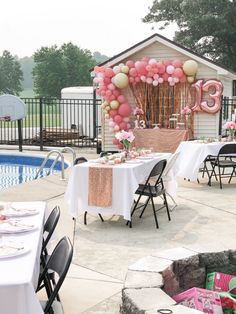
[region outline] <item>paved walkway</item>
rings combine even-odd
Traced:
[[[120,294],[128,266],[137,260],[158,250],[176,247],[198,248],[203,246],[211,251],[226,249],[236,249],[236,178],[230,185],[225,184],[222,191],[217,183],[210,187],[206,184],[206,180],[200,178],[200,184],[186,181],[180,179],[177,200],[178,205],[171,214],[171,223],[167,219],[166,212],[158,213],[160,229],[156,230],[152,212],[147,210],[142,219],[134,218],[133,229],[128,229],[123,218],[117,216],[105,217],[105,223],[101,222],[98,216],[88,215],[88,226],[83,226],[83,215],[77,219],[75,233],[75,252],[72,265],[62,288],[61,295],[64,306],[65,314],[101,314],[105,313],[112,314],[119,314]],[[39,200],[46,201],[51,210],[56,204],[61,206],[61,217],[58,228],[58,238],[66,234],[73,240],[74,228],[73,222],[68,213],[68,208],[64,201],[64,194],[67,182],[61,180],[58,174],[29,183],[20,185],[0,192],[0,201],[28,201]],[[93,151],[85,152],[80,150],[76,155],[91,158],[95,158]],[[65,153],[65,158],[71,160],[71,155]],[[67,180],[70,170],[67,170],[66,175]],[[40,154],[34,150],[33,154]]]

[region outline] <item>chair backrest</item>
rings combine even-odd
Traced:
[[[236,144],[225,144],[224,147],[223,145],[219,151],[218,156],[221,155],[236,154]]]
[[[162,175],[167,163],[167,161],[168,160],[164,159],[156,163],[156,164],[152,169],[146,181],[145,185],[147,185],[149,182],[151,178],[152,180],[155,176],[156,181],[155,184],[155,186],[159,184],[159,183],[163,183],[161,177],[162,179]]]
[[[81,163],[89,161],[84,157],[77,157],[74,162],[74,165],[80,164]]]
[[[56,206],[51,212],[48,217],[44,225],[43,232],[43,239],[42,252],[45,250],[48,243],[55,229],[60,217],[60,207],[58,206]]]
[[[176,161],[178,158],[180,154],[180,150],[179,152],[176,152],[173,154],[172,155],[167,162],[167,164],[163,172],[162,178],[163,176],[163,178],[167,176],[168,176],[169,171],[175,166]]]
[[[41,284],[44,280],[45,284],[50,285],[51,292],[45,307],[44,309],[44,313],[51,313],[51,307],[62,285],[70,266],[72,260],[73,252],[73,248],[71,243],[68,237],[63,237],[58,243],[54,249],[50,257],[47,262],[45,267],[42,272],[39,279],[39,284]],[[48,270],[55,272],[57,274],[56,281],[54,286],[50,283]]]

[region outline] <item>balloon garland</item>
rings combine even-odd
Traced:
[[[158,61],[153,58],[144,57],[139,61],[128,60],[125,64],[122,63],[113,67],[95,66],[94,70],[95,74],[94,83],[98,85],[97,89],[97,93],[105,100],[101,106],[106,119],[108,119],[110,129],[115,133],[121,130],[128,131],[131,127],[130,119],[132,114],[132,108],[123,94],[122,96],[122,89],[125,89],[128,85],[135,86],[136,84],[143,83],[149,84],[155,87],[161,84],[167,84],[170,86],[174,86],[179,83],[193,83],[197,71],[198,65],[194,60],[188,60],[183,63],[177,59],[172,61],[168,60]],[[113,143],[119,145],[118,141],[114,138]]]

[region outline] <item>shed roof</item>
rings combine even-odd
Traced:
[[[196,53],[185,47],[159,34],[156,33],[151,36],[136,44],[114,56],[110,58],[104,62],[98,65],[113,66],[118,63],[134,54],[155,42],[159,42],[171,48],[176,50],[190,58],[207,66],[217,71],[218,75],[224,75],[228,76],[233,79],[236,79],[236,73],[233,71],[224,67],[213,61]]]

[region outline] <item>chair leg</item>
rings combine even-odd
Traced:
[[[159,227],[158,220],[157,219],[155,207],[154,202],[152,196],[151,198],[150,196],[152,205],[154,217],[157,230]]]
[[[87,225],[87,211],[85,211],[84,214],[84,225]]]
[[[222,189],[222,184],[221,175],[220,168],[218,165],[219,179],[220,185],[220,189]]]
[[[104,222],[104,220],[101,214],[100,213],[98,214],[102,222]]]
[[[142,216],[147,206],[150,199],[150,197],[148,197],[145,203],[142,211],[139,217],[140,218],[142,218]]]
[[[235,173],[236,176],[236,171],[235,170],[236,168],[233,168],[233,170],[229,179],[228,183],[230,183],[234,173]]]
[[[170,215],[167,201],[166,195],[164,192],[163,196],[165,201],[166,210],[167,210],[168,219],[170,222],[171,218]]]

